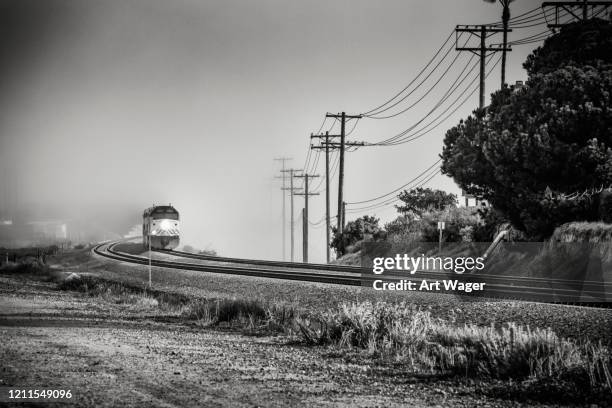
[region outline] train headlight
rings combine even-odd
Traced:
[[[170,220],[165,220],[167,219],[163,220],[162,220],[160,224],[161,229],[165,230],[169,230],[172,226],[172,224]]]

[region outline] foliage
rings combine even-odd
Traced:
[[[531,239],[542,239],[551,235],[555,227],[565,222],[580,220],[590,221],[598,219],[598,198],[594,195],[582,195],[574,200],[564,196],[612,184],[612,55],[609,51],[612,34],[611,23],[598,20],[571,24],[562,28],[560,33],[548,39],[525,63],[530,75],[526,86],[518,90],[504,89],[493,94],[491,104],[486,111],[478,111],[447,131],[444,142],[442,171],[451,176],[468,193],[486,200],[518,229],[524,231]],[[578,38],[589,38],[587,51],[577,46],[571,47]]]
[[[470,234],[473,241],[478,241],[481,237],[477,233],[482,227],[481,217],[476,210],[469,208],[464,208],[451,207],[441,210],[432,210],[422,213],[420,218],[416,219],[411,219],[405,216],[401,216],[384,226],[388,235],[395,236],[408,236],[417,241],[424,242],[438,242],[439,238],[439,233],[437,227],[439,221],[446,221],[446,227],[444,231],[443,238],[445,242],[460,242],[465,241],[463,238],[467,231],[472,230]]]
[[[291,333],[294,329],[295,322],[298,317],[298,311],[295,305],[281,302],[272,302],[259,299],[223,299],[209,300],[203,299],[191,303],[186,309],[182,315],[188,319],[195,320],[204,326],[217,325],[224,323],[231,325],[235,324],[242,325],[251,330],[256,329],[263,329],[267,331]]]
[[[445,192],[441,190],[434,190],[427,188],[417,187],[419,188],[408,190],[410,191],[404,190],[397,196],[404,204],[396,207],[399,212],[403,214],[412,213],[421,216],[422,212],[433,210],[442,210],[448,207],[456,205],[457,198],[455,194]]]
[[[610,52],[612,48],[612,25],[602,20],[590,20],[585,23],[579,24],[571,24],[564,26],[560,34],[553,40],[547,40],[544,46],[537,49],[529,56],[523,65],[530,76],[538,73],[545,74],[553,71],[562,65],[590,65],[595,64],[599,61],[612,62],[612,56]]]
[[[78,275],[74,274],[60,281],[57,286],[57,289],[63,291],[75,291],[91,297],[96,297],[113,303],[122,304],[135,304],[140,306],[155,307],[160,307],[164,309],[169,309],[180,308],[190,302],[190,298],[183,294],[163,291],[153,290],[117,281],[106,279],[91,275]]]
[[[477,377],[524,380],[549,378],[570,380],[576,386],[595,389],[602,388],[612,389],[612,358],[609,348],[602,345],[580,344],[560,337],[550,329],[532,329],[509,322],[500,327],[469,324],[459,327],[441,319],[433,318],[429,311],[424,311],[412,304],[402,303],[398,304],[361,302],[344,304],[315,318],[298,321],[305,344],[314,345],[334,344],[341,347],[366,349],[372,354],[393,356],[396,361],[404,361],[414,368]]]
[[[51,270],[48,265],[41,262],[35,258],[27,258],[21,260],[17,262],[12,262],[4,263],[0,265],[0,273],[20,274],[47,275],[51,272]]]
[[[551,238],[551,241],[566,242],[580,242],[601,243],[612,242],[612,224],[610,224],[599,222],[573,222],[558,227]]]
[[[473,233],[474,241],[479,242],[489,242],[493,241],[498,230],[499,226],[507,222],[507,219],[497,210],[491,207],[484,207],[477,210],[481,222],[474,226],[474,231]]]
[[[421,232],[423,242],[437,242],[439,238],[438,222],[443,220],[446,224],[443,233],[443,242],[462,242],[462,230],[468,227],[474,229],[482,223],[478,214],[474,209],[468,208],[448,208],[441,211],[431,211],[424,214],[421,221]]]
[[[606,223],[612,223],[612,190],[604,190],[599,196],[599,215],[602,221]]]
[[[384,232],[379,225],[379,219],[371,216],[365,215],[358,219],[347,223],[341,235],[335,227],[332,228],[333,236],[330,247],[334,249],[338,257],[346,254],[348,247],[364,239],[365,234],[369,234],[375,239],[379,239]]]
[[[388,235],[400,235],[405,234],[409,232],[413,232],[411,227],[414,226],[413,219],[405,215],[401,215],[389,223],[385,224],[384,228]]]

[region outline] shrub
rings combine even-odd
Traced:
[[[443,242],[462,242],[461,230],[467,227],[477,228],[482,222],[476,210],[469,208],[449,208],[441,211],[432,211],[425,213],[419,222],[421,234],[421,238],[423,242],[437,242],[439,238],[438,222],[443,220],[446,224],[443,233]]]
[[[57,286],[57,290],[74,291],[80,292],[92,297],[99,297],[107,301],[120,304],[132,304],[152,308],[159,307],[174,308],[181,307],[190,302],[190,298],[182,294],[149,290],[145,288],[134,286],[120,282],[108,280],[89,275],[77,275],[69,279],[64,279]]]
[[[551,241],[564,242],[586,242],[595,243],[612,242],[612,224],[609,224],[601,222],[573,222],[571,223],[564,224],[556,228],[551,238]]]
[[[10,262],[3,264],[0,268],[0,272],[6,273],[17,274],[49,275],[51,272],[51,268],[47,265],[34,258],[27,258],[18,262]]]
[[[297,315],[297,309],[292,305],[276,302],[268,302],[260,300],[248,299],[219,299],[215,300],[201,300],[191,303],[184,313],[184,317],[191,320],[195,320],[204,325],[218,325],[222,323],[233,324],[235,323],[245,325],[250,329],[261,328],[277,332],[292,331]]]
[[[599,207],[598,211],[599,213],[599,217],[603,222],[608,223],[612,223],[612,189],[608,189],[601,192],[599,196]]]
[[[589,379],[589,386],[593,388],[604,387],[612,391],[612,362],[610,350],[601,344],[580,344],[559,337],[550,329],[531,329],[510,322],[499,328],[493,326],[485,327],[469,324],[459,327],[440,319],[434,319],[429,313],[409,304],[365,303],[342,304],[338,309],[322,314],[316,318],[302,319],[298,322],[303,340],[310,345],[334,344],[341,347],[351,347],[365,349],[371,352],[403,359],[415,368],[427,368],[432,371],[502,379],[552,378],[572,381],[579,385],[581,378]]]
[[[338,257],[344,255],[348,252],[348,248],[360,241],[364,239],[366,235],[370,235],[374,239],[381,239],[385,231],[378,226],[379,219],[367,215],[352,221],[348,222],[344,228],[343,232],[340,234],[336,228],[332,228],[333,236],[330,247],[334,249]]]

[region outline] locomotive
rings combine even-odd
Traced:
[[[143,214],[143,229],[142,233],[143,239],[143,245],[146,249],[150,248],[155,249],[175,249],[179,244],[179,213],[174,207],[168,205],[166,206],[154,206],[145,210]]]

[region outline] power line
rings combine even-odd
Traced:
[[[568,12],[579,21],[585,21],[589,19],[588,11],[591,10],[591,17],[595,14],[594,12],[595,8],[601,6],[604,10],[612,6],[612,2],[608,1],[595,1],[581,0],[572,2],[568,1],[546,2],[542,3],[542,8],[544,11],[547,7],[554,8],[554,22],[548,24],[548,28],[558,28],[568,23],[561,23],[559,20],[559,10],[564,10]],[[575,12],[576,8],[580,8],[582,12]]]
[[[509,22],[515,22],[531,18],[530,15],[536,13],[536,14],[541,12],[541,7],[538,6],[528,11],[516,16],[509,19]],[[498,26],[503,24],[503,21],[495,21],[497,22],[488,23],[485,25],[494,26]]]
[[[429,90],[426,94],[409,107],[399,113],[381,117],[377,116],[391,109],[399,104],[405,100],[410,96],[424,84],[442,64],[442,63],[454,48],[450,47],[445,54],[442,59],[433,69],[414,89],[398,100],[394,103],[388,106],[384,109],[378,111],[378,112],[369,114],[363,116],[373,119],[382,119],[391,118],[400,114],[406,111],[412,107],[430,93],[439,83],[442,79],[448,72],[458,58],[460,54],[456,54],[454,58],[443,73]],[[468,43],[470,38],[473,37],[471,33],[464,45]]]
[[[406,91],[425,71],[433,62],[448,43],[453,36],[453,30],[451,32],[444,42],[436,52],[434,55],[415,77],[411,80],[409,84],[407,85],[400,91],[391,98],[382,104],[370,110],[363,113],[362,115],[365,116],[371,114],[376,111],[394,101],[398,97]]]
[[[374,205],[347,210],[347,213],[352,213],[352,214],[365,211],[369,211],[380,208],[395,204],[396,203],[401,200],[397,197],[396,197],[381,203]],[[439,169],[438,169],[428,175],[427,178],[422,181],[418,184],[411,188],[417,188],[422,187],[425,185],[441,172]]]
[[[369,145],[383,146],[387,146],[405,143],[407,138],[410,138],[414,134],[410,135],[408,134],[423,122],[450,98],[450,97],[465,81],[471,72],[470,70],[464,77],[454,88],[450,88],[446,95],[444,95],[438,103],[423,117],[413,125],[407,129],[393,136],[376,143],[371,144]],[[476,81],[479,78],[477,74],[468,85],[463,92],[462,91],[456,99],[452,102],[446,110],[442,112],[442,115],[456,103],[469,89]],[[416,131],[417,133],[425,129],[441,116],[439,114],[433,121]],[[460,108],[467,98],[457,107]],[[477,65],[473,64],[472,70]],[[471,96],[477,88],[469,95]],[[490,59],[485,63],[488,64]]]
[[[390,204],[398,201],[398,196],[391,197],[386,197],[383,201],[376,203],[369,204],[364,206],[351,208],[352,211],[361,210],[367,210],[373,208],[377,208],[381,206]],[[429,178],[440,170],[439,167],[435,167],[426,172],[414,179],[413,183],[409,184],[415,184],[409,187],[410,189],[417,188],[423,181]],[[404,185],[404,189],[408,188],[408,185]]]
[[[403,110],[395,114],[383,117],[377,117],[374,119],[380,119],[391,118],[399,115],[407,111],[413,107],[418,103],[431,92],[440,81],[443,77],[440,77],[439,81],[429,90],[418,100]],[[453,84],[450,85],[449,89],[442,98],[444,98],[457,82],[471,63],[475,55],[472,55],[466,64]],[[455,59],[456,60],[459,55],[458,53]],[[472,69],[476,66],[474,65]],[[449,68],[450,70],[450,65]]]
[[[454,114],[458,109],[462,107],[473,94],[478,90],[478,86],[473,88],[472,90],[452,111],[436,124],[432,127],[426,130],[425,129],[431,125],[455,105],[455,104],[469,89],[469,85],[448,107],[429,123],[417,131],[413,134],[393,142],[384,144],[383,146],[393,146],[406,143],[411,142],[424,136],[437,128]],[[501,55],[485,76],[486,79],[499,63],[501,60]],[[477,78],[476,76],[470,85],[474,83]],[[419,134],[420,131],[424,131]]]
[[[366,203],[378,200],[385,197],[395,193],[403,189],[410,184],[417,180],[423,175],[428,172],[434,167],[439,164],[442,159],[438,159],[438,160],[414,178],[409,181],[403,185],[387,193],[371,199],[353,202],[347,202],[347,205],[353,205]]]

